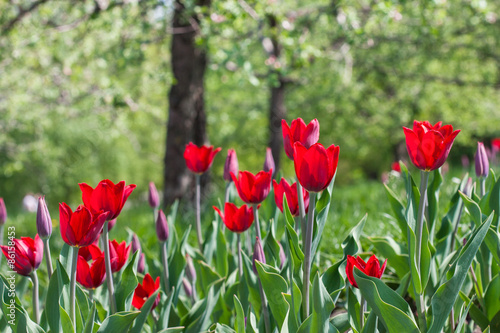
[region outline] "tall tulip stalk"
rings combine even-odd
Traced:
[[[44,245],[44,253],[47,267],[47,271],[49,279],[50,280],[53,272],[52,268],[52,264],[49,243],[49,239],[52,233],[52,223],[51,219],[45,200],[44,196],[40,196],[38,201],[37,214],[36,222],[38,234],[43,241]]]
[[[156,223],[156,231],[159,242],[160,241],[162,261],[164,273],[164,283],[165,289],[168,293],[169,287],[170,289],[169,282],[168,257],[168,245],[167,241],[169,236],[169,230],[167,220],[164,212],[160,209],[158,212]]]

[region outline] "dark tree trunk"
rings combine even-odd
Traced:
[[[175,11],[173,19],[173,32],[171,48],[171,61],[175,83],[171,88],[168,96],[169,100],[168,120],[167,129],[164,177],[164,205],[169,205],[182,196],[190,189],[194,179],[192,175],[186,167],[183,155],[186,144],[191,141],[198,145],[204,144],[206,140],[206,119],[204,103],[204,75],[206,67],[207,58],[205,50],[196,46],[195,41],[199,28],[199,22],[192,12],[188,12],[181,1],[177,0],[175,4]],[[201,0],[196,3],[202,6],[210,5],[210,0]]]

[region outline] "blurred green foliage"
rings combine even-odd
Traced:
[[[499,3],[480,1],[361,1],[350,2],[290,0],[282,1],[260,0],[214,0],[206,13],[187,2],[189,8],[199,13],[202,36],[198,45],[208,48],[209,62],[206,78],[206,93],[208,132],[211,143],[225,149],[215,160],[212,172],[217,188],[223,188],[221,178],[226,148],[236,148],[241,168],[256,171],[262,167],[268,138],[269,91],[279,73],[287,79],[285,104],[290,118],[319,119],[321,126],[320,143],[341,145],[337,183],[341,185],[370,177],[375,178],[388,169],[393,160],[406,157],[402,126],[411,126],[413,119],[442,121],[462,130],[451,152],[451,161],[457,163],[463,153],[472,158],[478,140],[488,140],[500,135],[500,103]],[[94,185],[104,178],[138,184],[138,192],[145,193],[148,181],[154,181],[161,188],[167,108],[167,93],[172,81],[169,53],[171,30],[172,2],[160,0],[128,1],[46,1],[6,31],[6,27],[19,13],[19,6],[26,9],[34,1],[21,0],[0,3],[0,193],[12,211],[27,192],[44,193],[52,208],[58,201],[79,202],[78,181]],[[279,59],[270,59],[263,48],[271,37],[278,41],[281,51]],[[293,164],[287,160],[282,164],[286,177],[293,177]],[[277,28],[269,28],[270,16],[278,22]]]

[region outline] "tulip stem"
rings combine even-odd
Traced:
[[[202,239],[201,222],[201,214],[200,210],[201,210],[200,206],[201,194],[200,175],[197,174],[195,177],[196,179],[196,227],[198,242],[199,248],[201,253],[203,253],[203,243]]]
[[[90,302],[93,302],[94,293],[94,289],[90,289],[89,292],[89,298]]]
[[[229,202],[230,189],[231,183],[229,180],[227,183],[226,181],[225,192],[225,203]]]
[[[309,315],[309,287],[311,263],[311,251],[313,232],[313,223],[315,207],[316,192],[310,192],[310,203],[308,213],[307,223],[306,228],[307,232],[304,246],[305,250],[304,261],[304,268],[303,291],[303,305],[304,321]]]
[[[417,272],[421,273],[421,263],[422,241],[422,236],[424,223],[424,219],[425,209],[427,198],[427,187],[429,175],[429,172],[421,170],[420,196],[419,205],[417,217],[416,252],[416,258]],[[420,324],[420,329],[426,333],[427,327],[425,313],[426,312],[425,307],[424,294],[417,294],[418,301],[417,299],[416,304],[417,302],[418,319]]]
[[[484,197],[485,193],[485,188],[486,178],[484,177],[480,177],[480,196],[481,198]]]
[[[364,323],[364,318],[365,306],[366,302],[362,295],[360,301],[360,328],[363,329]]]
[[[33,285],[32,298],[33,296],[33,311],[36,323],[39,324],[39,283],[37,275],[36,270],[33,270],[33,271],[30,275]]]
[[[46,261],[48,277],[50,282],[50,280],[51,278],[53,273],[51,256],[50,251],[49,242],[49,238],[45,238],[43,239],[44,247],[44,253]]]
[[[238,266],[239,276],[241,280],[243,276],[242,257],[241,251],[242,253],[241,244],[241,234],[239,233],[237,233],[237,238],[238,256]]]
[[[259,277],[258,283],[259,281],[259,288],[262,304],[262,309],[264,320],[266,333],[271,333],[271,329],[269,313],[267,305],[268,305],[267,299],[263,290],[262,284]]]
[[[296,185],[297,183],[297,193],[299,208],[299,213],[302,236],[303,245],[305,242],[305,237],[307,228],[305,216],[306,216],[305,209],[304,199],[302,194],[303,190],[302,191],[302,186],[297,177]]]
[[[106,221],[103,228],[103,243],[105,258],[106,281],[107,283],[109,299],[109,307],[110,314],[114,314],[116,311],[116,305],[114,293],[113,277],[111,268],[110,257],[109,243],[108,230],[108,221]]]
[[[165,290],[166,294],[170,293],[169,292],[169,280],[168,261],[168,251],[167,246],[168,246],[167,242],[163,242],[162,244],[161,242],[162,252],[162,260],[164,268],[164,277],[165,281],[164,284],[166,289]]]
[[[262,242],[260,227],[259,219],[258,210],[257,204],[253,204],[253,210],[255,222],[256,232],[257,236],[260,242],[261,240]]]
[[[76,299],[75,297],[76,293],[76,275],[77,267],[78,251],[78,247],[72,247],[72,264],[71,268],[70,289],[70,313],[72,321],[74,328],[74,332],[76,333],[76,303],[75,305]]]

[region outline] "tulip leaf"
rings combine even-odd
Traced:
[[[201,301],[196,303],[191,309],[189,313],[181,319],[181,325],[186,327],[184,333],[196,333],[206,331],[210,325],[211,321],[210,318],[212,314],[214,308],[219,298],[220,290],[222,284],[224,280],[220,279],[221,280],[216,281],[209,286],[208,291],[205,298]]]
[[[172,302],[174,293],[174,287],[172,287],[169,294],[168,293],[167,301],[161,304],[162,306],[161,305],[160,319],[158,323],[159,327],[159,329],[168,327],[171,311]]]
[[[236,331],[238,333],[245,333],[245,317],[243,309],[241,304],[237,296],[233,294],[234,305],[236,312],[236,319],[235,323]]]
[[[347,302],[347,308],[349,321],[350,325],[354,331],[359,332],[361,332],[360,318],[359,313],[360,315],[360,305],[357,298],[352,289],[352,288],[348,287],[346,292]]]
[[[269,231],[263,243],[264,252],[267,254],[266,258],[266,262],[273,263],[275,267],[280,267],[281,263],[280,254],[280,246],[274,235],[274,229],[273,225],[276,223],[272,220],[269,226]],[[272,262],[268,260],[272,258]]]
[[[432,313],[431,324],[428,331],[430,333],[436,333],[441,332],[449,315],[467,275],[467,273],[476,254],[487,233],[493,218],[493,213],[480,227],[476,229],[466,244],[462,249],[459,256],[448,271],[454,275],[448,280],[441,284],[440,286],[432,297],[431,302]]]
[[[320,278],[319,274],[316,274],[313,283],[311,296],[312,298],[312,310],[311,314],[301,326],[298,332],[338,332],[336,328],[332,325],[330,325],[330,315],[335,307],[334,303]]]
[[[224,324],[217,323],[214,332],[217,333],[232,333],[237,332],[228,326]],[[209,331],[212,332],[212,330]]]
[[[489,321],[485,314],[472,302],[471,301],[461,290],[459,293],[460,297],[464,303],[471,304],[471,306],[468,313],[473,321],[482,329],[484,329],[489,325]]]
[[[319,199],[316,203],[316,212],[315,217],[313,220],[314,229],[313,227],[313,239],[311,247],[311,256],[314,257],[318,248],[320,242],[323,234],[324,226],[325,226],[330,208],[331,200],[331,196],[336,176],[336,172],[334,176],[328,187],[322,193]],[[310,206],[311,205],[315,204],[314,202],[310,202]]]
[[[304,258],[304,254],[299,244],[299,238],[294,228],[294,220],[292,215],[290,212],[286,197],[284,197],[283,205],[285,214],[286,233],[289,246],[290,254],[289,259],[291,256],[294,272],[294,276],[299,276],[300,269]]]
[[[117,309],[118,312],[125,311],[129,311],[131,302],[130,301],[134,291],[138,284],[137,278],[134,272],[136,265],[136,261],[138,258],[138,252],[133,254],[133,255],[130,261],[127,265],[122,274],[119,282],[116,287],[115,292],[115,297]]]
[[[127,332],[135,319],[140,313],[139,311],[128,312],[124,311],[125,312],[119,312],[109,316],[103,322],[97,332],[97,333],[118,332]]]
[[[416,332],[420,332],[414,319],[413,314],[407,302],[396,292],[383,283],[380,279],[368,276],[355,267],[353,272],[360,291],[370,307],[389,332],[406,332],[411,333]]]
[[[472,299],[471,301],[469,301],[467,305],[464,303],[461,308],[461,310],[459,316],[459,321],[455,329],[455,332],[462,332],[462,328],[464,324],[468,314],[470,308],[473,303]]]
[[[427,202],[428,206],[427,208],[428,214],[427,219],[428,227],[430,235],[434,234],[435,227],[438,214],[438,208],[440,187],[441,187],[443,180],[441,173],[440,168],[433,171],[433,178],[428,187],[428,191]]]
[[[153,294],[149,296],[149,297],[143,305],[140,310],[140,314],[136,317],[132,327],[129,332],[130,333],[139,333],[143,331],[143,327],[150,313],[154,303],[160,291],[161,290],[156,290]]]
[[[391,267],[395,269],[397,275],[401,279],[406,275],[409,270],[407,249],[398,243],[391,237],[369,237],[368,240],[373,244],[377,251],[382,257],[387,258],[390,263]]]
[[[59,308],[61,323],[62,332],[65,333],[72,333],[75,331],[74,328],[72,321],[69,315],[63,307],[59,306]]]
[[[349,322],[349,316],[347,312],[341,312],[335,316],[331,319],[330,323],[334,325],[338,331],[343,332],[344,332],[348,331],[351,327],[350,323]]]
[[[227,247],[227,243],[223,233],[222,228],[218,227],[217,228],[216,253],[215,260],[215,264],[218,273],[222,276],[227,276],[229,268],[228,267],[228,254],[229,252]]]
[[[484,296],[485,308],[487,317],[489,321],[492,321],[494,317],[500,309],[500,275],[496,275],[490,282],[485,291]]]
[[[401,229],[401,235],[403,235],[405,241],[407,237],[407,224],[405,216],[405,207],[397,197],[395,193],[385,184],[384,183],[384,187],[392,209],[395,215],[396,220],[400,229]]]
[[[158,332],[159,333],[180,333],[184,331],[184,327],[182,326],[178,326],[180,327],[173,327],[164,329]]]
[[[83,331],[83,333],[91,333],[93,332],[94,322],[96,311],[96,303],[94,302],[87,318],[85,324]]]
[[[489,206],[489,211],[495,212],[494,219],[492,223],[492,225],[496,227],[499,226],[499,221],[500,217],[499,213],[500,209],[500,177],[494,184],[489,194],[488,202]]]

